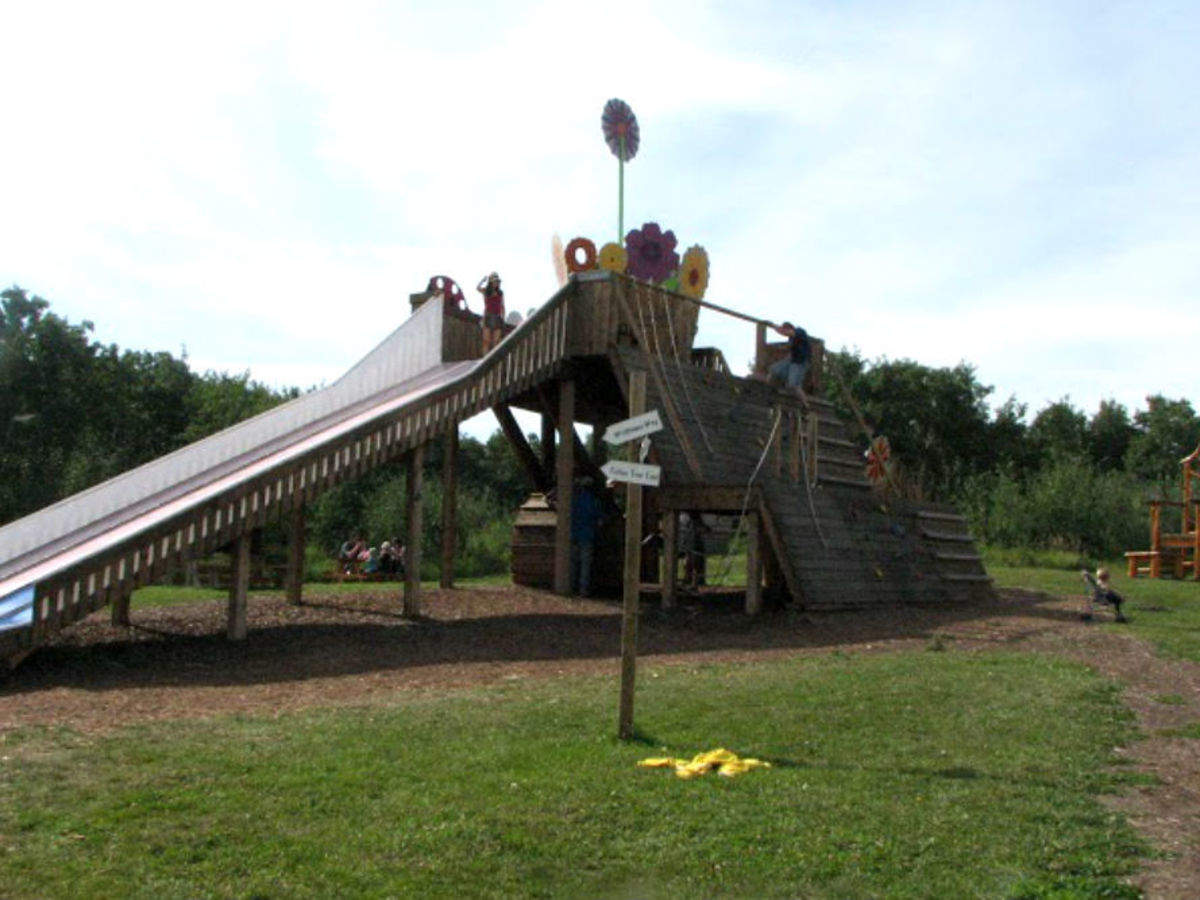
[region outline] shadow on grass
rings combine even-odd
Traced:
[[[104,609],[73,634],[69,628],[55,644],[41,648],[0,683],[0,697],[66,686],[104,692],[148,686],[251,685],[380,672],[414,670],[428,666],[613,659],[619,655],[620,605],[591,602],[573,607],[569,599],[545,597],[563,611],[487,615],[487,595],[475,595],[471,610],[461,606],[475,591],[443,592],[437,602],[426,605],[427,617],[405,618],[398,612],[399,600],[385,602],[351,595],[290,607],[279,598],[251,600],[247,640],[227,641],[222,603],[134,611],[134,628],[108,626]],[[727,651],[824,650],[896,639],[930,639],[958,623],[1019,616],[1052,622],[1079,621],[1073,611],[1053,608],[1054,598],[1025,591],[1010,591],[993,601],[945,608],[900,607],[891,609],[810,615],[780,610],[752,619],[725,610],[682,609],[665,616],[648,607],[640,625],[639,655],[666,655]]]

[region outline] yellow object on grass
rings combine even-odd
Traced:
[[[715,769],[720,776],[731,777],[742,774],[756,768],[770,768],[770,763],[749,757],[743,758],[723,747],[713,750],[698,754],[690,760],[668,757],[651,757],[639,761],[636,766],[646,768],[673,768],[676,776],[685,780],[697,777]]]

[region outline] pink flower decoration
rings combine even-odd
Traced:
[[[606,143],[611,151],[625,162],[629,161],[637,154],[640,138],[640,132],[636,117],[629,106],[624,101],[614,98],[606,103],[602,116],[602,128]],[[624,156],[621,155],[621,138],[624,138]]]
[[[658,224],[651,222],[643,225],[641,229],[631,230],[626,237],[625,246],[628,256],[627,273],[633,276],[647,281],[658,282],[663,281],[678,269],[680,261],[679,256],[675,249],[677,241],[673,231],[662,232]]]

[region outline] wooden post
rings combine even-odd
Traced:
[[[633,738],[633,718],[637,638],[641,575],[642,486],[628,483],[625,522],[620,692],[618,734],[622,740]],[[645,371],[633,370],[629,376],[629,417],[645,412],[646,376]],[[630,458],[636,458],[638,440],[629,444]]]
[[[573,380],[565,377],[559,384],[558,425],[559,439],[555,457],[556,485],[556,522],[554,564],[554,589],[557,594],[566,595],[571,592],[570,572],[571,500],[573,486],[575,438],[574,427],[575,385]]]
[[[760,613],[762,606],[762,553],[761,528],[758,511],[751,510],[746,513],[747,523],[747,558],[746,565],[747,575],[745,613],[752,616]]]
[[[1193,577],[1200,581],[1200,500],[1195,499],[1191,499],[1190,502],[1193,507],[1193,544],[1192,567]]]
[[[766,324],[759,321],[756,325],[755,373],[766,377],[768,367],[766,360]]]
[[[304,570],[306,534],[305,523],[305,510],[302,502],[297,497],[293,502],[290,517],[290,525],[286,577],[286,598],[289,603],[296,605],[301,604]]]
[[[678,510],[671,509],[662,513],[661,528],[663,539],[663,567],[661,603],[663,609],[672,609],[676,602],[678,575]]]
[[[422,517],[422,503],[424,444],[413,447],[408,457],[407,477],[406,520],[405,582],[403,600],[403,615],[411,617],[419,615],[420,609],[419,595],[423,522]]]
[[[130,626],[130,610],[131,590],[118,585],[115,590],[119,591],[112,601],[111,621],[114,626]]]
[[[552,470],[543,465],[531,448],[509,408],[504,405],[493,406],[493,412],[509,442],[537,491],[545,493],[552,486],[549,474]]]
[[[440,579],[440,588],[452,588],[454,581],[454,561],[457,547],[456,514],[457,464],[459,441],[457,423],[446,435],[445,454],[442,473],[442,533]]]
[[[1150,570],[1149,574],[1151,578],[1161,578],[1161,504],[1151,501],[1151,547],[1152,555],[1150,559]]]
[[[546,410],[541,416],[541,436],[540,441],[541,463],[543,471],[548,474],[555,471],[555,420],[550,410]]]
[[[231,562],[231,582],[229,592],[227,619],[227,635],[230,640],[240,641],[245,639],[247,632],[247,597],[249,584],[252,531],[246,530],[235,540],[233,558]]]

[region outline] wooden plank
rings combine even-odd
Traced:
[[[250,563],[252,532],[245,529],[236,540],[233,557],[231,561],[231,582],[229,592],[227,615],[227,635],[229,640],[240,641],[245,639],[247,632],[247,601],[250,573]]]
[[[638,621],[638,610],[640,595],[642,508],[643,487],[629,482],[626,489],[627,496],[625,525],[620,690],[618,726],[618,737],[623,740],[630,740],[634,735],[633,725]],[[631,371],[629,377],[629,416],[634,416],[645,412],[646,377],[643,371]],[[636,441],[629,445],[631,455],[635,452]]]
[[[294,605],[300,604],[302,600],[305,554],[306,533],[305,506],[298,502],[293,505],[289,516],[290,522],[287,557],[286,583],[285,585],[287,601]]]
[[[456,422],[445,435],[445,453],[442,472],[442,535],[440,577],[439,586],[447,589],[454,586],[454,563],[457,546],[457,466],[459,443],[459,434]]]
[[[422,551],[423,511],[422,505],[424,445],[420,443],[409,452],[406,481],[406,540],[405,581],[403,599],[403,614],[408,617],[414,617],[420,614],[420,574]]]
[[[575,384],[571,377],[560,380],[557,413],[559,437],[556,453],[556,520],[555,543],[555,592],[561,595],[567,595],[571,592],[570,573],[571,501],[574,473],[574,454],[576,438],[574,430]]]

